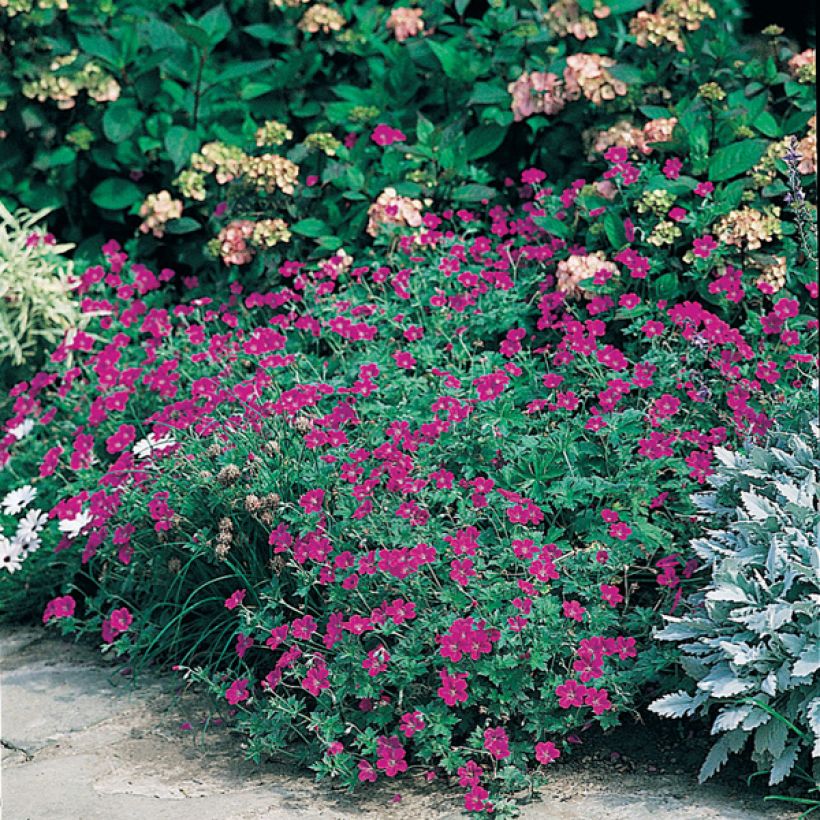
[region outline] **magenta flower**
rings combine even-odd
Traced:
[[[504,727],[487,728],[483,733],[484,741],[484,747],[495,759],[500,760],[505,759],[510,756],[509,740]]]
[[[546,765],[552,763],[560,757],[560,752],[553,742],[549,741],[536,743],[535,750],[536,758],[539,763]]]
[[[396,142],[401,142],[406,141],[406,135],[401,131],[385,124],[378,124],[371,134],[371,140],[382,147],[388,146]]]
[[[74,616],[76,605],[75,599],[70,594],[65,596],[57,597],[48,602],[43,613],[42,622],[46,623],[52,619],[60,619]]]
[[[584,614],[587,610],[578,601],[574,600],[562,602],[563,613],[566,618],[582,623]]]
[[[682,161],[676,157],[667,159],[663,167],[663,172],[666,177],[671,180],[678,179],[683,166]]]
[[[303,494],[299,499],[300,504],[306,513],[316,513],[321,512],[322,505],[325,494],[322,489],[314,489]]]
[[[358,763],[358,780],[361,782],[376,782],[378,776],[376,770],[373,768],[372,764],[365,760],[360,760]]]
[[[700,258],[707,259],[711,256],[712,251],[717,247],[717,243],[712,235],[707,234],[699,238],[696,238],[693,243],[693,251],[694,255]]]
[[[618,540],[625,541],[633,531],[625,522],[618,522],[610,525],[609,532],[610,536]]]
[[[123,607],[112,612],[109,619],[110,628],[115,635],[127,632],[133,621],[133,617],[127,608]]]
[[[407,770],[408,765],[405,759],[406,755],[405,750],[401,744],[398,736],[394,735],[388,737],[382,736],[377,739],[377,768],[383,771],[389,777],[393,777]]]
[[[467,687],[467,673],[462,673],[454,675],[450,675],[444,670],[440,670],[439,674],[441,681],[441,685],[436,693],[443,699],[447,706],[452,707],[459,703],[466,702],[468,698]]]
[[[610,606],[615,607],[624,600],[618,587],[613,585],[601,584],[600,587],[601,599]]]
[[[243,601],[247,591],[243,588],[235,590],[225,601],[224,605],[226,609],[232,610],[238,607]]]
[[[603,688],[599,689],[591,687],[586,690],[585,697],[585,704],[591,706],[595,715],[600,715],[613,707],[609,699],[607,690]]]
[[[536,184],[542,182],[546,177],[546,173],[539,169],[533,168],[528,168],[522,172],[521,177],[522,184]]]
[[[559,699],[559,707],[566,709],[573,707],[579,707],[584,705],[584,697],[588,688],[572,679],[568,679],[564,683],[557,686],[555,692]]]
[[[249,682],[248,678],[242,678],[234,681],[228,688],[225,694],[225,697],[231,705],[235,705],[246,700],[250,697],[248,690]]]
[[[423,715],[418,711],[414,711],[403,714],[401,719],[399,729],[408,739],[418,732],[424,729],[426,725]]]

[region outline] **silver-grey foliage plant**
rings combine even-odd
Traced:
[[[655,637],[679,643],[684,670],[695,682],[694,692],[679,691],[656,700],[649,708],[665,717],[714,713],[711,734],[719,736],[701,768],[701,783],[722,768],[731,753],[741,752],[751,740],[751,756],[759,768],[769,772],[769,784],[778,784],[789,774],[806,748],[814,758],[820,757],[820,518],[818,511],[820,464],[820,431],[816,420],[806,433],[774,433],[766,446],[749,445],[742,453],[718,449],[719,468],[709,481],[714,490],[696,495],[694,500],[710,526],[705,537],[693,540],[693,548],[712,574],[708,585],[690,600],[691,611],[682,617],[666,617],[667,624]]]

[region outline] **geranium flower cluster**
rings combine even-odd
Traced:
[[[52,548],[18,562],[13,581],[56,552],[66,570],[42,618],[101,638],[134,659],[157,652],[233,708],[254,752],[274,751],[300,741],[319,772],[350,785],[397,776],[415,764],[459,778],[469,811],[490,811],[498,797],[498,762],[529,773],[557,759],[571,734],[582,740],[591,725],[612,726],[666,663],[649,634],[660,613],[674,609],[698,566],[685,546],[696,527],[688,497],[712,471],[715,449],[764,432],[786,401],[805,390],[816,372],[816,286],[785,231],[770,244],[790,260],[787,283],[774,297],[751,282],[740,248],[720,237],[717,185],[672,156],[645,162],[614,146],[602,178],[551,190],[539,168],[527,169],[520,202],[479,212],[464,208],[425,213],[418,228],[397,237],[389,258],[289,259],[260,290],[233,283],[217,295],[192,292],[179,305],[165,302],[173,270],[152,271],[109,242],[102,262],[81,273],[77,289],[89,327],[64,339],[41,372],[14,388],[0,446],[0,463],[27,477],[2,503],[17,516],[33,491],[47,518],[37,536]],[[644,194],[686,174],[692,179],[663,206],[685,210],[681,235],[661,258],[647,238],[659,217]],[[572,300],[566,282],[580,268],[583,275],[584,300]],[[158,648],[159,619],[175,637]],[[186,606],[159,606],[164,595],[180,596]],[[613,185],[612,198],[597,196],[596,182]],[[382,128],[378,140],[400,142],[401,135]],[[152,584],[133,584],[137,573],[151,573]]]

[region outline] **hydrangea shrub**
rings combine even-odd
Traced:
[[[644,149],[669,140],[683,109],[694,103],[698,146],[704,154],[713,135],[703,128],[703,104],[692,97],[699,86],[713,80],[729,91],[750,83],[786,82],[788,94],[812,88],[814,52],[795,54],[782,37],[771,39],[771,60],[741,82],[734,60],[752,55],[737,33],[741,5],[733,0],[676,0],[657,5],[627,0],[607,2],[448,2],[425,0],[411,8],[374,2],[304,3],[141,0],[125,4],[101,0],[15,0],[0,7],[4,42],[0,91],[0,186],[18,205],[58,208],[60,233],[91,248],[103,228],[120,233],[159,213],[168,218],[179,210],[171,189],[194,154],[213,142],[244,149],[267,120],[286,123],[300,144],[306,136],[329,135],[343,143],[385,122],[411,136],[409,163],[398,154],[392,185],[419,186],[448,203],[457,189],[475,202],[482,198],[468,184],[485,186],[534,163],[556,174],[583,166],[578,134],[590,149],[606,130]],[[202,215],[195,210],[169,228],[193,250],[201,247]],[[369,204],[379,195],[354,174],[345,183],[350,196],[338,195],[339,206],[351,204],[364,189]],[[767,116],[749,124],[769,140],[785,136]],[[163,244],[149,231],[141,254],[162,255]]]

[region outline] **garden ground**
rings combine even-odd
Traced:
[[[319,784],[287,767],[269,765],[259,769],[240,760],[240,741],[224,728],[212,727],[206,734],[195,730],[203,716],[194,696],[173,697],[176,678],[145,680],[137,693],[93,652],[49,637],[37,629],[5,628],[0,634],[0,664],[2,668],[2,720],[4,815],[9,820],[123,820],[142,817],[146,820],[257,820],[364,818],[446,820],[461,817],[460,796],[441,789],[408,785],[407,781],[351,796]],[[632,820],[768,820],[793,817],[797,814],[761,800],[736,774],[698,788],[694,775],[703,750],[665,739],[651,728],[632,726],[589,746],[555,769],[552,783],[522,813],[523,820],[606,820],[623,817]],[[401,801],[395,800],[395,788],[401,789]],[[190,721],[194,730],[180,729]]]

